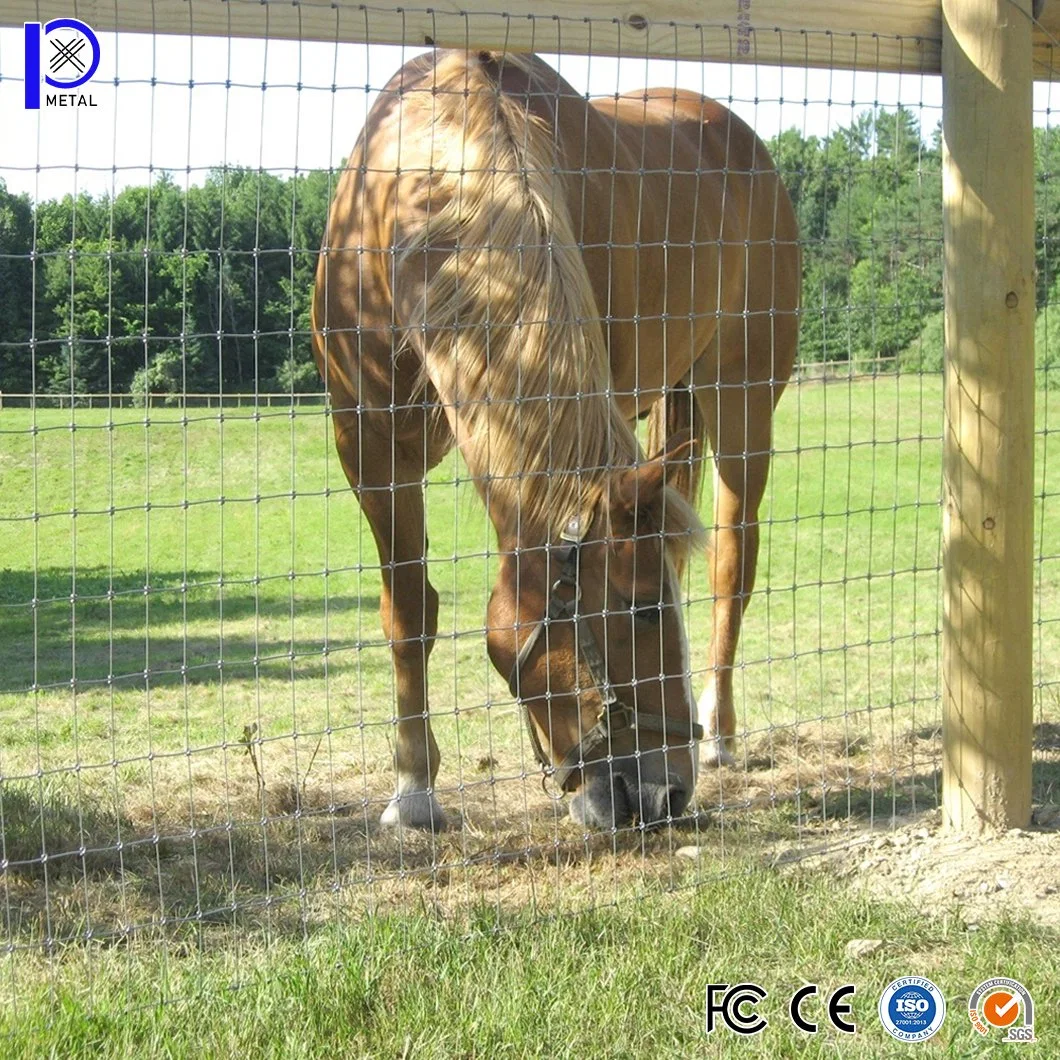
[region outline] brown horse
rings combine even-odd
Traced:
[[[374,533],[382,569],[381,623],[392,647],[397,696],[396,791],[382,822],[437,829],[446,823],[433,789],[440,759],[428,712],[427,664],[437,626],[438,597],[428,578],[422,480],[454,445],[459,446],[496,530],[502,559],[487,613],[489,655],[525,709],[531,744],[560,787],[575,793],[570,814],[584,823],[609,828],[669,821],[684,811],[693,793],[701,729],[693,696],[677,571],[703,534],[693,507],[703,464],[697,443],[709,437],[715,472],[712,580],[715,597],[707,689],[698,709],[709,716],[709,761],[723,760],[735,730],[731,673],[742,614],[753,585],[758,546],[757,516],[769,469],[772,412],[793,367],[801,264],[793,207],[764,145],[746,124],[715,102],[684,91],[651,90],[589,104],[539,58],[497,53],[432,52],[403,66],[375,103],[339,182],[318,266],[313,308],[315,356],[330,394],[339,458]],[[648,413],[650,460],[643,460],[631,425]]]

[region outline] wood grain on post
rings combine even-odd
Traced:
[[[963,832],[1028,826],[1031,813],[1032,692],[1034,325],[1035,297],[1030,0],[943,0],[943,97],[944,288],[946,344],[943,522],[943,808],[946,825]]]

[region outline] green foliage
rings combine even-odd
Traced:
[[[1049,294],[1048,300],[1037,316],[1035,326],[1035,355],[1037,375],[1036,384],[1039,388],[1055,390],[1060,389],[1060,279]]]
[[[9,391],[112,392],[143,388],[150,376],[165,389],[174,383],[174,357],[180,357],[184,386],[191,392],[265,389],[288,361],[309,358],[309,309],[318,247],[324,230],[332,182],[329,172],[296,175],[285,179],[257,170],[233,168],[212,170],[203,185],[182,189],[166,174],[148,186],[128,187],[113,197],[70,196],[33,205],[26,196],[11,196],[0,181],[0,387]]]
[[[130,386],[130,391],[134,396],[134,404],[138,407],[145,407],[150,403],[152,395],[164,395],[163,400],[166,405],[178,404],[180,393],[187,391],[184,385],[185,367],[185,360],[180,351],[175,349],[167,349],[158,354],[148,365],[137,370]]]
[[[32,291],[33,269],[26,252],[33,242],[33,217],[32,204],[27,196],[14,196],[7,192],[5,182],[0,178],[0,389],[27,391],[32,388],[33,380],[29,340],[32,333]]]
[[[850,281],[850,301],[860,309],[851,322],[853,344],[856,350],[872,359],[895,357],[921,330],[925,310],[932,302],[932,292],[922,273],[907,266],[890,268],[874,259],[862,259],[852,270]]]
[[[918,336],[899,354],[899,368],[904,371],[939,373],[943,370],[944,354],[944,313],[940,310],[926,317]]]
[[[275,378],[275,386],[278,391],[294,393],[312,393],[319,392],[323,386],[321,378],[315,362],[311,360],[298,361],[292,358],[284,362],[277,371]]]
[[[794,200],[804,244],[804,276],[800,357],[804,362],[854,360],[871,364],[897,355],[919,332],[924,315],[941,303],[941,156],[936,136],[930,145],[922,142],[918,121],[912,112],[902,108],[865,113],[823,140],[788,130],[772,141],[771,149]]]
[[[182,350],[185,385],[190,392],[318,388],[309,362],[310,303],[315,264],[334,184],[331,172],[317,171],[285,177],[243,167],[211,170],[201,186],[181,187],[168,175],[111,196],[71,196],[37,203],[9,193],[0,180],[0,387],[9,391],[121,391],[166,351]],[[934,335],[926,324],[941,305],[942,232],[940,131],[924,139],[913,110],[867,111],[822,139],[788,128],[768,144],[795,203],[803,241],[804,261],[800,358],[805,362],[855,360],[872,365],[899,355],[903,367],[932,370],[939,357],[921,341]],[[1036,128],[1037,305],[1044,305],[1060,279],[1060,131]],[[1054,364],[1054,353],[1043,354],[1046,325],[1039,327],[1039,365]]]

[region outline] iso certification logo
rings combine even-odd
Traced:
[[[946,1008],[945,998],[937,986],[929,980],[921,977],[905,977],[894,981],[884,990],[879,1003],[879,1015],[884,1028],[896,1039],[907,1042],[918,1042],[927,1040],[937,1033],[945,1020]]]

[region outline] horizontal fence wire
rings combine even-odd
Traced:
[[[396,46],[268,40],[104,37],[92,110],[27,115],[14,31],[0,31],[0,98],[15,130],[0,160],[0,870],[7,1005],[42,985],[105,992],[146,946],[164,963],[229,948],[235,987],[252,977],[257,946],[401,908],[523,909],[544,917],[722,879],[762,857],[794,860],[860,843],[875,830],[931,816],[940,800],[942,306],[941,89],[936,76],[812,69],[805,33],[785,43],[783,67],[746,62],[751,37],[733,28],[732,64],[547,54],[571,90],[472,49],[441,59],[510,83],[518,134],[498,148],[498,116],[472,131],[464,83],[421,81],[419,95],[392,77],[411,60],[430,72],[435,53],[419,36]],[[1057,380],[1056,157],[1050,85],[1035,92],[1038,255],[1035,652],[1036,802],[1055,803],[1060,694]],[[720,425],[692,466],[706,470],[697,509],[715,550],[696,547],[676,579],[661,558],[666,536],[695,537],[675,500],[643,519],[613,501],[629,473],[649,447],[648,398],[666,392]],[[646,86],[680,87],[729,107],[761,140],[722,141],[721,162],[674,163],[676,136],[624,135],[586,115]],[[793,202],[801,269],[797,364],[777,376],[782,278],[745,267],[782,244],[774,189],[763,232],[746,233],[729,200],[774,165]],[[669,731],[618,732],[581,760],[599,780],[565,796],[534,759],[537,740],[555,762],[588,736],[594,705],[609,685]],[[545,505],[544,530],[516,520],[507,500],[538,495],[537,477],[602,487],[608,517]],[[578,596],[585,626],[556,619],[521,670],[505,644],[522,644],[558,595],[561,606]],[[710,727],[730,681],[733,728],[721,762],[708,730],[692,788],[692,722]],[[770,467],[759,513],[724,508],[728,478],[743,484],[764,456]],[[491,198],[443,217],[445,205],[501,179],[548,191],[521,203]],[[717,556],[760,532],[757,578],[725,582]],[[173,1000],[196,986],[184,972],[130,990],[129,1005]],[[730,661],[711,646],[712,624],[744,609],[748,608]],[[591,321],[568,315],[581,268],[596,282]],[[566,586],[561,529],[579,515],[585,536]],[[545,316],[529,313],[533,254],[545,262]],[[581,342],[586,376],[563,392],[530,381],[565,376]],[[584,420],[604,432],[570,442],[577,459],[557,466],[565,431]],[[521,331],[548,362],[537,372],[504,329]],[[594,378],[591,341],[599,333],[612,369]],[[519,439],[519,456],[499,463],[500,425]],[[583,123],[558,134],[541,115],[575,112]],[[354,145],[366,125],[377,130],[371,165]],[[623,525],[634,565],[608,549]],[[586,662],[586,635],[596,640],[604,676]],[[750,333],[768,336],[753,373]],[[578,139],[580,159],[562,156],[563,137]],[[478,207],[496,220],[473,231]]]

